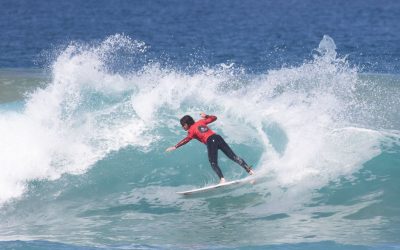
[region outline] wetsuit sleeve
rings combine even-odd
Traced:
[[[218,119],[217,118],[217,117],[213,115],[206,115],[206,117],[204,119],[206,124],[208,124],[213,122]]]
[[[192,141],[192,138],[188,136],[186,137],[175,145],[175,148],[181,147],[182,146],[189,142],[191,139]]]

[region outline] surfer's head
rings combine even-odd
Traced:
[[[180,122],[182,126],[185,130],[188,130],[190,127],[191,126],[195,123],[194,119],[190,116],[188,115],[183,116],[180,120]]]

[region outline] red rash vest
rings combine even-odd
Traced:
[[[200,120],[196,122],[192,125],[190,127],[188,130],[188,135],[175,146],[177,148],[187,143],[194,138],[205,144],[206,144],[207,140],[211,135],[215,134],[215,132],[210,129],[207,125],[208,124],[217,120],[217,117],[212,115],[207,115],[206,118]]]

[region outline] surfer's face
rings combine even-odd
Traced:
[[[187,131],[189,128],[188,123],[187,125],[186,123],[182,126],[185,131]]]

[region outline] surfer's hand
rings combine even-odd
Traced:
[[[168,148],[167,147],[166,152],[169,152],[174,150],[177,148],[174,146]]]
[[[202,118],[206,118],[208,116],[203,112],[201,112],[200,115]]]

